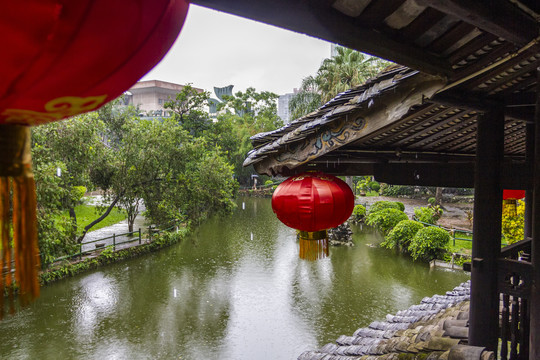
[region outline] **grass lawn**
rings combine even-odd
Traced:
[[[453,238],[449,243],[450,251],[454,253],[466,254],[471,255],[472,251],[472,241],[462,240],[455,239],[455,247],[453,244]],[[455,236],[458,238],[464,239],[468,239],[472,240],[472,235],[467,234],[459,232],[456,232]],[[506,246],[503,244],[501,244],[501,247]]]
[[[75,209],[79,231],[83,231],[84,227],[96,219],[101,215],[97,213],[95,206],[87,205],[78,205]],[[127,218],[126,212],[115,207],[109,214],[107,217],[97,224],[93,226],[90,230],[91,231],[115,224]],[[64,215],[69,216],[67,210]]]

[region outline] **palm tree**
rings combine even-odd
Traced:
[[[368,79],[374,76],[390,63],[385,61],[342,46],[336,46],[337,54],[331,58],[325,59],[317,72],[316,76],[309,76],[303,79],[300,91],[290,100],[289,107],[292,119],[296,119],[309,113],[315,110],[341,92],[345,91],[355,86],[363,84]]]

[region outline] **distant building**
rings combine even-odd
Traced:
[[[168,111],[164,111],[163,104],[171,99],[175,99],[176,95],[185,87],[183,85],[157,80],[149,80],[145,81],[139,81],[129,89],[126,97],[126,104],[131,105],[138,106],[142,114],[158,116],[169,116]],[[203,92],[204,89],[194,88],[199,93]]]
[[[224,95],[231,96],[233,95],[232,90],[234,86],[235,85],[227,85],[229,86],[221,87],[214,87],[214,94],[216,95],[217,99],[213,98],[210,98],[208,104],[209,102],[209,113],[211,118],[217,118],[218,112],[217,107],[218,109],[218,105],[224,101],[223,97]]]
[[[278,115],[284,123],[285,124],[289,123],[291,120],[295,120],[290,118],[289,103],[292,98],[297,92],[296,88],[294,93],[289,93],[279,96],[278,101]]]

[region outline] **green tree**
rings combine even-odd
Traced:
[[[337,54],[331,58],[325,59],[318,70],[316,76],[309,76],[303,79],[300,90],[291,100],[289,104],[289,110],[293,119],[299,118],[315,110],[333,98],[339,93],[362,84],[368,79],[374,76],[390,63],[381,59],[367,55],[357,51],[340,46],[336,47]]]
[[[204,131],[210,128],[212,122],[205,108],[208,104],[208,100],[210,99],[210,93],[206,91],[200,92],[189,84],[186,84],[180,92],[177,93],[175,98],[164,103],[164,108],[169,109],[173,112],[173,116],[182,126],[186,130],[192,135],[197,137],[202,135]]]

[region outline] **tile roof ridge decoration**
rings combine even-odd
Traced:
[[[495,359],[494,353],[481,347],[476,347],[465,345],[468,333],[468,313],[470,293],[470,279],[443,295],[436,295],[422,299],[421,304],[413,305],[406,310],[399,311],[394,315],[387,315],[385,321],[374,321],[369,326],[356,330],[352,336],[341,335],[334,343],[326,344],[318,350],[312,351],[306,351],[299,356],[297,360],[392,360],[420,358],[434,360],[488,360]]]
[[[274,175],[279,174],[283,168],[292,169],[362,137],[403,117],[412,107],[423,103],[424,99],[432,96],[446,84],[446,78],[430,75],[402,66],[396,66],[386,69],[365,83],[341,93],[317,110],[298,119],[277,130],[255,135],[250,139],[254,148],[248,154],[243,166],[253,165],[260,174]]]

